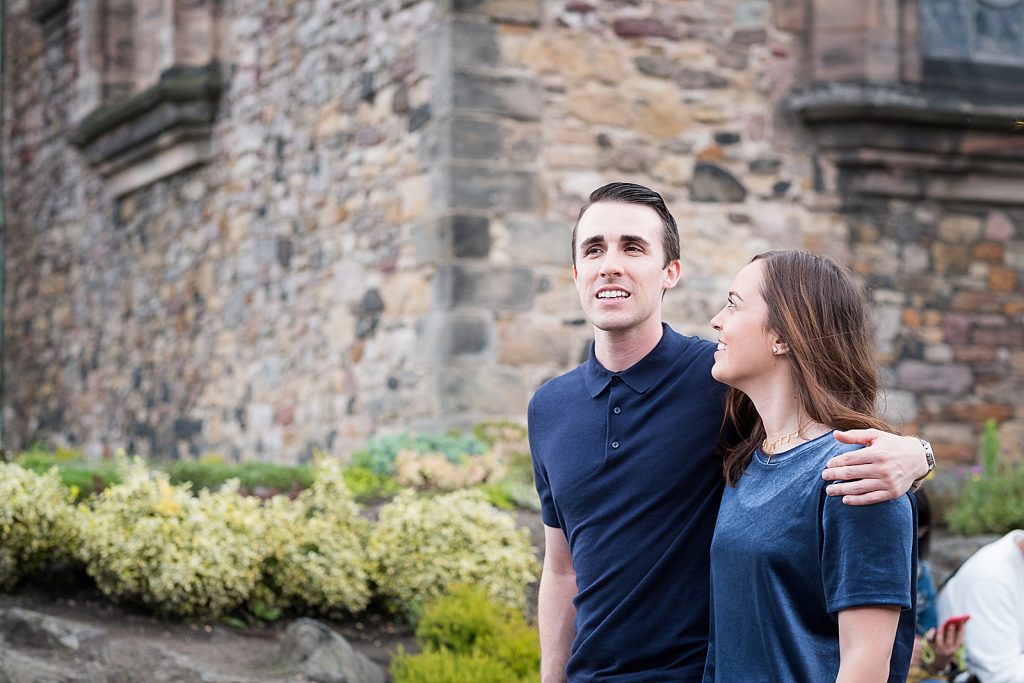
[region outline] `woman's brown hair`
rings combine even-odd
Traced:
[[[751,259],[762,263],[761,294],[768,308],[766,328],[785,342],[790,349],[784,357],[789,364],[801,408],[806,418],[839,430],[873,428],[892,432],[892,427],[876,415],[877,376],[873,359],[873,344],[864,297],[850,273],[828,258],[800,251],[768,251]],[[723,435],[733,432],[736,436],[724,444],[724,474],[728,485],[735,485],[747,467],[754,451],[766,437],[764,426],[751,400],[739,390],[729,387]]]

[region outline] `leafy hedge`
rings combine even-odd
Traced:
[[[462,492],[428,499],[407,491],[382,508],[376,524],[363,517],[346,486],[344,473],[337,461],[323,460],[313,471],[313,483],[293,500],[281,495],[266,501],[242,495],[238,480],[193,494],[189,484],[175,485],[167,472],[150,469],[140,460],[121,459],[117,472],[118,482],[75,508],[54,469],[39,475],[15,464],[3,464],[0,473],[0,589],[11,589],[26,572],[69,556],[81,562],[103,592],[115,599],[139,603],[166,615],[216,617],[246,604],[256,615],[288,609],[332,613],[360,613],[375,596],[399,614],[415,616],[425,602],[457,583],[477,584],[504,603],[523,605],[526,584],[537,576],[537,561],[525,531],[516,530],[512,518],[490,506],[479,492]]]

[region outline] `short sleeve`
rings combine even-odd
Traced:
[[[912,607],[916,567],[916,511],[908,495],[886,502],[864,506],[843,505],[841,497],[829,497],[822,492],[823,498],[820,543],[822,582],[827,609],[831,614],[853,607],[875,605],[897,605],[905,609]]]
[[[541,460],[540,452],[535,442],[536,424],[534,413],[534,403],[531,399],[527,413],[528,438],[533,468],[534,481],[540,500],[542,522],[547,526],[557,528],[561,527],[554,504],[546,470]]]

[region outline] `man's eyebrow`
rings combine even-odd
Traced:
[[[620,242],[628,242],[640,244],[646,246],[650,246],[650,243],[644,238],[640,236],[636,235],[627,235],[629,234],[620,236]]]
[[[734,291],[730,291],[728,294],[728,298],[735,298],[741,300],[739,301],[744,301],[744,300],[738,293]]]
[[[594,244],[600,244],[605,242],[604,235],[595,235],[583,240],[580,244],[580,248]]]

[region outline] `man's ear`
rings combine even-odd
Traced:
[[[578,290],[578,272],[576,266],[572,266],[572,277],[574,284],[577,288]]]
[[[681,276],[681,263],[679,259],[673,259],[665,268],[665,276],[662,287],[666,290],[670,289],[676,286]]]

